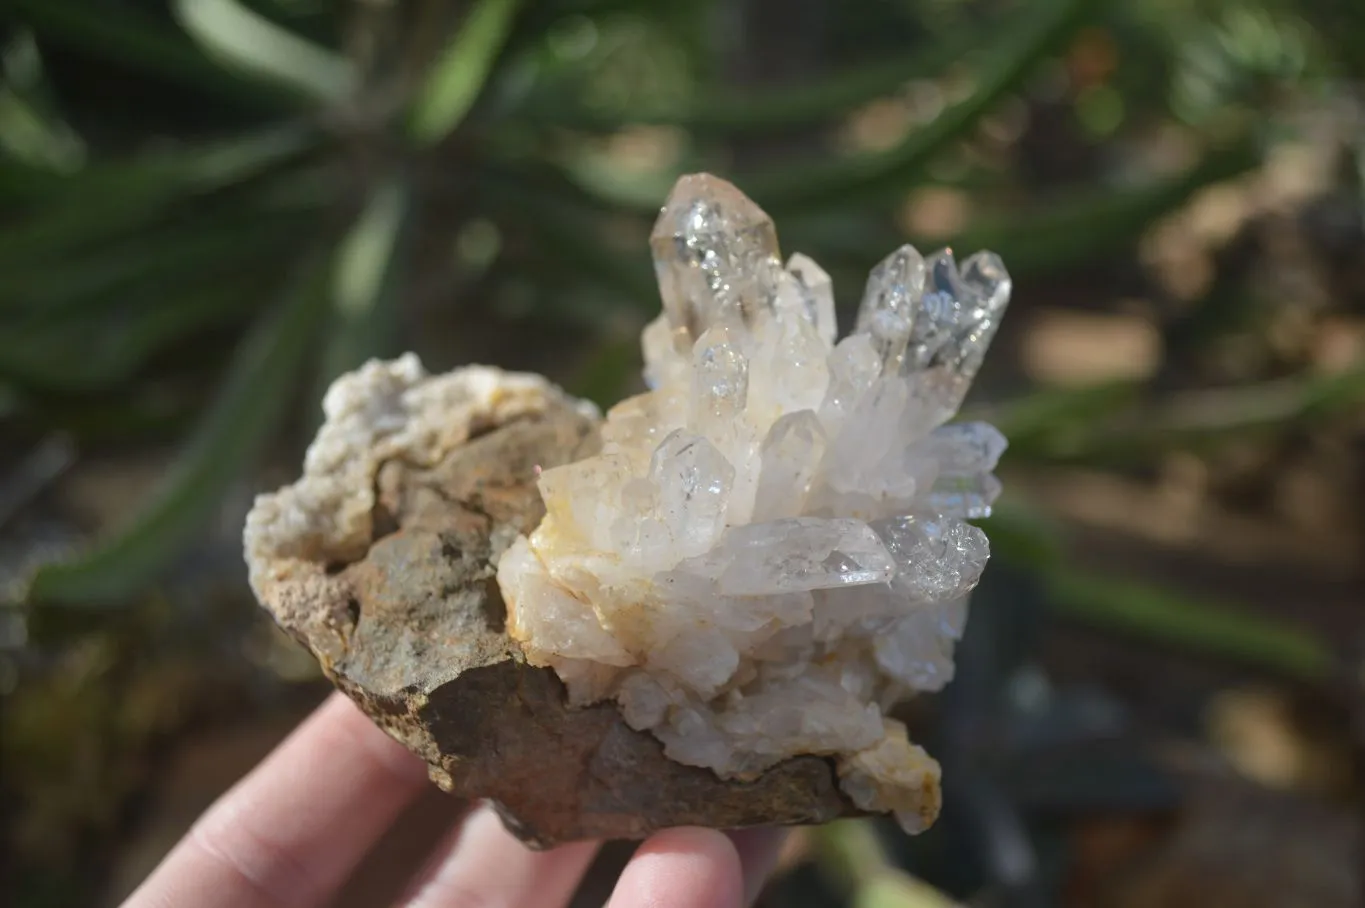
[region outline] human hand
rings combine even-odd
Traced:
[[[210,808],[127,901],[123,908],[308,908],[327,904],[370,849],[428,782],[423,763],[377,728],[345,696],[334,694],[261,764]],[[568,903],[600,844],[591,842],[575,843],[544,852],[532,852],[505,831],[492,809],[480,805],[460,819],[397,903],[405,908],[560,908]],[[755,829],[726,834],[707,829],[675,829],[658,833],[642,844],[619,878],[607,908],[735,908],[751,903],[774,864],[783,833],[775,829]]]

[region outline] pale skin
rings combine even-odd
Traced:
[[[423,763],[375,727],[349,700],[338,694],[328,699],[265,760],[209,809],[123,905],[133,908],[322,908],[340,890],[358,863],[428,783]],[[574,843],[544,852],[530,851],[507,832],[490,808],[479,806],[452,820],[452,828],[396,904],[402,908],[564,908],[599,848],[599,842]],[[741,908],[752,903],[775,862],[782,834],[769,828],[730,833],[686,827],[657,833],[641,845],[617,881],[607,908]]]

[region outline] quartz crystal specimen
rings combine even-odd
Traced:
[[[665,827],[819,823],[850,815],[893,811],[907,830],[927,827],[939,809],[939,767],[887,713],[900,699],[947,684],[970,593],[988,558],[986,538],[967,521],[988,514],[1000,486],[991,474],[1006,441],[986,424],[950,424],[999,322],[1011,285],[998,259],[984,252],[957,264],[947,250],[925,258],[906,245],[873,270],[851,335],[838,340],[830,278],[804,255],[781,262],[772,220],[729,183],[700,174],[679,181],[651,237],[664,311],[642,336],[650,392],[623,401],[603,417],[540,378],[476,366],[430,376],[411,355],[338,378],[323,402],[326,417],[296,483],[256,499],[243,537],[252,588],[278,623],[312,652],[329,678],[386,731],[428,762],[433,780],[453,794],[491,800],[513,832],[535,846],[586,838],[638,838]]]
[[[544,846],[581,838],[639,838],[658,828],[682,825],[736,827],[767,823],[819,823],[860,811],[839,789],[831,763],[816,756],[792,758],[750,781],[723,780],[708,770],[671,761],[653,735],[628,727],[615,703],[572,708],[554,671],[530,665],[505,630],[505,612],[493,580],[494,564],[520,534],[533,530],[545,513],[535,482],[537,472],[593,454],[600,448],[596,408],[569,398],[540,377],[475,366],[432,377],[410,355],[389,363],[373,362],[334,383],[324,402],[326,421],[305,459],[303,476],[294,484],[258,498],[246,524],[245,548],[253,590],[278,623],[311,651],[327,675],[378,724],[428,763],[433,781],[456,795],[493,801],[511,830],[530,844]],[[568,641],[592,626],[569,623],[545,626],[546,640]]]
[[[750,781],[796,757],[817,756],[832,762],[843,794],[862,811],[893,812],[907,831],[923,830],[938,810],[938,765],[886,713],[899,699],[940,688],[953,676],[952,652],[966,618],[965,600],[988,561],[988,540],[969,520],[987,516],[1000,487],[991,473],[1006,444],[999,432],[984,423],[951,424],[1004,312],[1012,284],[998,256],[982,251],[958,264],[948,249],[925,257],[908,244],[891,253],[871,272],[852,333],[838,341],[830,279],[812,260],[797,254],[783,265],[772,219],[733,186],[710,175],[683,176],[664,206],[650,239],[664,311],[642,334],[649,392],[619,403],[606,416],[600,453],[543,470],[538,483],[548,514],[529,534],[516,539],[498,561],[497,580],[507,607],[508,630],[531,664],[554,669],[575,706],[615,702],[629,726],[658,738],[668,758],[727,780]]]

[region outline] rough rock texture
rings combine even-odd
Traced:
[[[673,762],[653,735],[627,727],[614,704],[568,707],[563,685],[551,669],[530,666],[504,630],[505,613],[494,577],[496,560],[516,536],[533,530],[544,514],[535,480],[541,469],[573,461],[598,450],[598,414],[536,377],[475,367],[429,378],[412,356],[390,363],[374,363],[338,381],[323,404],[328,420],[309,452],[299,483],[258,499],[248,520],[245,542],[253,589],[278,622],[315,654],[328,676],[383,728],[429,763],[432,780],[456,795],[493,800],[515,834],[537,847],[588,837],[639,838],[661,827],[817,823],[860,812],[839,790],[832,761],[802,756],[780,763],[750,781],[723,781],[710,771]],[[925,798],[937,805],[937,788]]]

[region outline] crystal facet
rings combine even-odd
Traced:
[[[665,312],[681,343],[694,341],[711,325],[729,322],[752,322],[772,306],[780,265],[777,237],[772,219],[733,185],[712,175],[700,174],[681,177],[663,207],[649,238]]]
[[[822,460],[826,449],[824,430],[815,414],[808,409],[784,414],[770,428],[759,449],[760,470],[752,519],[760,522],[802,514],[811,483]]]
[[[742,780],[800,753],[834,756],[844,793],[862,809],[892,811],[908,830],[923,829],[937,810],[938,767],[884,711],[905,695],[940,689],[953,676],[953,651],[990,550],[984,532],[965,521],[988,515],[1001,486],[991,473],[1007,444],[997,429],[982,423],[949,424],[980,365],[1010,295],[1011,282],[997,256],[979,252],[958,265],[948,249],[924,257],[910,245],[896,250],[872,270],[852,334],[837,342],[831,281],[819,265],[797,253],[782,267],[773,221],[729,183],[705,174],[680,179],[650,236],[664,310],[641,336],[650,392],[622,402],[607,413],[601,454],[540,477],[548,515],[530,536],[515,543],[497,567],[512,630],[530,662],[555,668],[576,704],[615,698],[628,724],[656,735],[670,758]]]
[[[926,278],[925,260],[914,247],[906,245],[895,251],[875,267],[870,275],[859,310],[855,331],[869,334],[886,369],[893,372],[898,370],[906,354],[906,346],[918,323],[917,310],[923,298]]]
[[[815,328],[827,346],[835,342],[837,329],[832,282],[828,274],[810,258],[797,252],[788,261],[785,272],[793,279],[788,285],[794,298],[800,305],[800,310]]]

